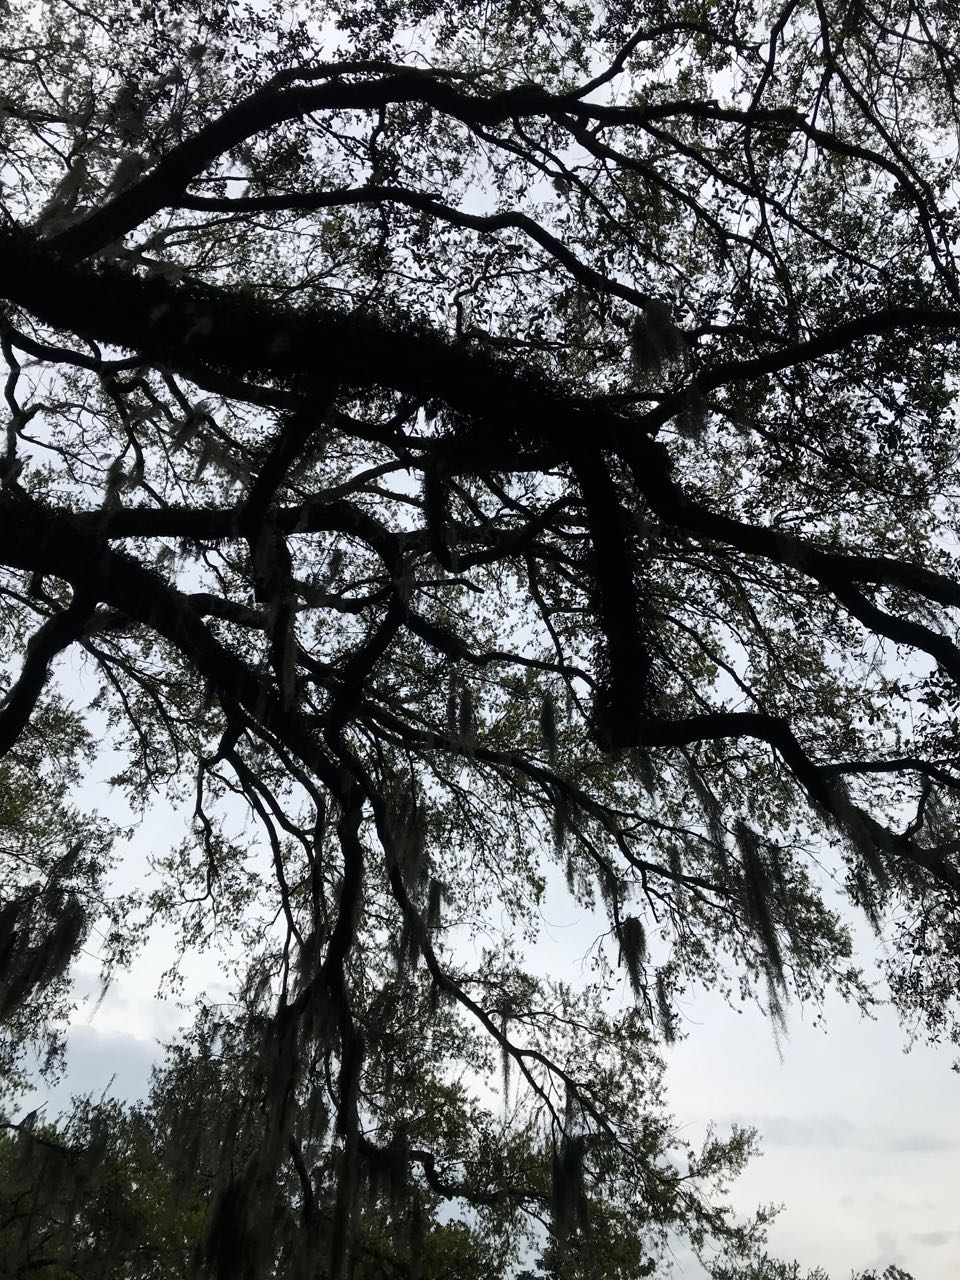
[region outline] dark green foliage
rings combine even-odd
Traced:
[[[631,332],[631,355],[635,371],[639,375],[661,372],[664,366],[683,360],[687,353],[687,346],[682,334],[673,322],[669,307],[659,301],[650,301],[633,322]]]
[[[444,892],[442,883],[434,877],[430,881],[428,892],[427,907],[425,923],[428,931],[435,932],[441,928],[441,912]]]
[[[38,903],[24,899],[5,905],[4,912],[12,910],[11,919],[3,921],[3,928],[9,927],[8,946],[4,948],[4,963],[0,972],[0,1021],[5,1020],[33,994],[61,976],[74,958],[86,931],[87,921],[82,905],[74,896],[67,894],[57,900]],[[39,908],[47,928],[41,937],[33,942],[29,921],[33,908]]]
[[[755,832],[744,821],[737,821],[734,830],[742,861],[742,881],[745,916],[756,931],[764,953],[765,962],[771,979],[778,984],[783,983],[783,957],[772,910],[775,880],[768,862],[768,852],[762,848]]]
[[[82,1102],[58,1126],[42,1123],[0,1133],[0,1247],[4,1265],[13,1276],[42,1271],[57,1280],[82,1274],[98,1280],[120,1280],[135,1275],[143,1280],[189,1280],[192,1253],[197,1246],[203,1221],[198,1199],[203,1183],[191,1167],[188,1180],[173,1180],[167,1172],[150,1116],[140,1109],[123,1110],[115,1104]]]
[[[464,685],[460,692],[457,722],[457,731],[463,742],[469,745],[473,742],[476,730],[473,692],[469,685]]]
[[[392,854],[408,889],[415,893],[425,884],[429,870],[429,859],[426,835],[424,808],[417,791],[402,779],[397,779],[387,805],[387,816]]]
[[[638,917],[628,916],[621,919],[619,933],[622,959],[626,969],[630,983],[635,995],[639,996],[645,988],[644,973],[644,963],[647,953],[646,933],[642,922]]]
[[[551,798],[553,848],[555,856],[559,858],[564,856],[572,826],[573,815],[568,792],[562,788],[555,788]]]
[[[658,967],[655,978],[655,990],[656,1010],[660,1031],[666,1044],[674,1043],[676,1036],[675,1017],[671,1003],[667,979],[663,969]]]
[[[264,1262],[262,1238],[256,1226],[270,1220],[256,1199],[266,1189],[258,1186],[252,1168],[231,1179],[215,1198],[208,1217],[206,1230],[199,1250],[198,1263],[215,1280],[249,1280],[261,1274]]]
[[[552,1196],[551,1202],[553,1230],[561,1241],[567,1241],[574,1231],[585,1236],[589,1228],[589,1207],[586,1190],[584,1163],[585,1139],[581,1136],[570,1136],[565,1131],[553,1145],[551,1166]]]
[[[459,731],[457,724],[459,701],[459,686],[456,676],[451,672],[448,684],[445,721],[447,733],[452,737]]]
[[[555,761],[557,746],[556,710],[553,695],[550,690],[546,690],[541,699],[539,717],[539,727],[544,748],[551,763]]]

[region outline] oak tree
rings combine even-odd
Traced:
[[[493,1268],[529,1264],[551,1274],[650,1274],[675,1234],[748,1253],[762,1223],[738,1224],[714,1194],[747,1154],[747,1137],[676,1152],[659,1100],[660,1049],[684,1031],[678,1001],[699,984],[760,1001],[776,1022],[829,987],[865,1004],[875,997],[853,961],[848,906],[890,937],[889,993],[900,1009],[956,1043],[960,658],[956,488],[958,20],[939,0],[493,4],[414,0],[378,3],[11,2],[0,16],[0,346],[7,370],[0,506],[0,597],[6,649],[0,751],[16,787],[0,924],[1,1017],[59,982],[104,901],[108,830],[24,782],[39,762],[104,741],[123,756],[114,781],[147,816],[159,796],[189,806],[192,828],[139,886],[143,910],[181,924],[184,946],[232,938],[250,963],[235,1014],[187,1042],[185,1071],[230,1059],[231,1074],[182,1091],[181,1134],[214,1138],[199,1263],[222,1275],[357,1273],[380,1214],[409,1230],[387,1269],[431,1275],[427,1239],[458,1220]],[[544,896],[562,884],[603,931],[579,988],[538,971],[527,947],[540,934]],[[133,943],[129,900],[105,929],[107,961],[122,964]],[[210,1092],[216,1124],[190,1109]]]

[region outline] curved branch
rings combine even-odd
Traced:
[[[177,201],[177,208],[230,213],[281,211],[306,212],[324,208],[353,205],[396,203],[430,215],[448,224],[487,233],[505,230],[518,230],[536,243],[569,271],[570,275],[585,287],[620,298],[639,308],[647,307],[655,300],[653,296],[624,284],[584,263],[560,240],[527,215],[511,211],[485,215],[471,214],[443,203],[432,196],[398,187],[368,185],[314,193],[291,193],[274,196],[226,198],[186,196]]]
[[[795,779],[803,787],[814,806],[844,829],[849,827],[851,819],[862,826],[880,850],[887,850],[931,872],[935,877],[956,890],[960,890],[960,872],[937,854],[886,828],[844,798],[829,782],[830,766],[818,766],[811,760],[785,719],[754,712],[728,712],[702,715],[675,721],[650,721],[637,726],[636,745],[681,747],[697,742],[746,737],[756,738],[772,746]]]
[[[27,643],[25,658],[18,679],[7,693],[0,708],[0,756],[5,755],[19,738],[39,700],[54,657],[83,636],[97,603],[95,595],[81,585],[75,591],[69,607],[45,621]]]
[[[228,151],[283,122],[297,120],[319,111],[373,111],[391,104],[422,103],[470,126],[495,124],[520,115],[539,114],[550,97],[543,89],[509,90],[487,96],[464,93],[439,74],[418,69],[402,68],[376,79],[346,82],[331,78],[325,83],[292,85],[279,78],[232,107],[166,154],[150,173],[80,221],[50,238],[49,245],[65,260],[76,261],[97,252],[123,237],[163,208],[176,203],[188,184]],[[305,69],[295,75],[306,82],[311,74]]]

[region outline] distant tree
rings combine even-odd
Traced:
[[[682,1033],[682,996],[698,984],[759,1001],[779,1025],[790,1000],[817,1002],[828,986],[865,1005],[875,998],[854,963],[844,899],[890,938],[889,985],[898,1008],[955,1042],[960,932],[956,349],[960,310],[956,254],[958,20],[936,0],[891,0],[879,11],[837,0],[478,4],[435,0],[305,4],[11,1],[0,15],[0,348],[7,367],[0,504],[0,621],[6,646],[0,744],[12,806],[0,921],[0,983],[12,1057],[62,1013],[70,962],[96,924],[109,969],[130,954],[144,917],[108,895],[108,828],[67,805],[85,750],[103,742],[121,754],[113,779],[148,822],[155,799],[190,805],[191,833],[144,869],[140,903],[151,919],[177,922],[185,949],[224,940],[250,969],[235,1017],[196,1033],[190,1072],[235,1044],[229,1079],[165,1087],[162,1113],[212,1178],[200,1257],[220,1276],[321,1266],[335,1279],[358,1272],[372,1228],[362,1206],[393,1186],[386,1221],[469,1253],[476,1275],[529,1246],[546,1274],[639,1275],[661,1263],[675,1235],[753,1256],[764,1220],[738,1226],[721,1193],[750,1148],[746,1134],[685,1153],[659,1105],[660,1049]],[[573,899],[604,923],[578,989],[538,973],[525,948],[541,933],[546,888],[565,879]],[[198,1110],[208,1089],[234,1091],[209,1127]]]
[[[764,1255],[748,1259],[724,1260],[713,1265],[710,1270],[711,1280],[831,1280],[823,1268],[803,1269],[798,1262],[787,1262]],[[914,1280],[910,1274],[895,1265],[890,1265],[881,1273],[871,1269],[851,1274],[850,1280]]]
[[[189,1037],[171,1048],[144,1102],[126,1109],[113,1102],[77,1100],[72,1111],[52,1125],[32,1119],[0,1129],[0,1249],[15,1275],[44,1271],[59,1279],[77,1275],[94,1279],[189,1277],[207,1271],[227,1278],[270,1274],[288,1280],[320,1274],[336,1249],[341,1153],[328,1139],[332,1117],[322,1080],[298,1093],[296,1118],[287,1135],[287,1161],[271,1159],[272,1126],[255,1105],[264,1092],[260,1043],[267,1014],[247,1004],[254,992],[248,990],[230,1019],[204,1006]],[[443,1015],[433,1025],[454,1037],[447,1053],[425,1054],[421,1022],[408,1007],[391,1032],[397,1087],[366,1099],[380,1138],[379,1148],[364,1136],[358,1146],[363,1162],[350,1245],[352,1274],[360,1280],[417,1274],[424,1280],[496,1280],[527,1267],[544,1277],[644,1277],[653,1274],[659,1261],[655,1235],[669,1225],[722,1238],[739,1254],[751,1252],[765,1216],[739,1228],[726,1210],[709,1209],[695,1190],[730,1175],[751,1151],[750,1135],[744,1132],[706,1152],[698,1178],[678,1187],[664,1178],[650,1189],[660,1198],[655,1222],[640,1227],[625,1168],[615,1169],[590,1204],[589,1239],[577,1247],[574,1223],[564,1239],[548,1229],[555,1195],[543,1128],[516,1113],[508,1120],[483,1113],[461,1085],[442,1079],[443,1068],[471,1060],[462,1050],[462,1037]],[[662,1157],[667,1130],[652,1132],[657,1119],[648,1095],[644,1115],[651,1153]],[[410,1178],[410,1162],[419,1162],[423,1178]],[[649,1091],[649,1071],[637,1079]]]
[[[92,920],[99,917],[105,960],[114,943],[118,946],[117,960],[123,960],[122,899],[104,900],[103,882],[111,864],[110,853],[116,831],[106,822],[82,814],[62,799],[79,778],[92,750],[91,737],[80,718],[55,697],[48,698],[0,761],[0,1094],[9,1096],[23,1085],[36,1057],[46,1070],[55,1070],[63,1052],[61,1022],[70,1006],[69,967],[88,934]]]

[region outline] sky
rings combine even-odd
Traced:
[[[745,1171],[733,1190],[733,1206],[747,1215],[760,1203],[786,1205],[770,1231],[769,1252],[807,1267],[823,1266],[834,1280],[847,1280],[853,1270],[899,1264],[919,1280],[955,1280],[960,1274],[960,1218],[956,1190],[960,1159],[960,1075],[951,1070],[957,1051],[920,1044],[905,1054],[908,1036],[889,1008],[870,1021],[836,997],[827,997],[823,1019],[815,1024],[814,1010],[789,1005],[787,1035],[776,1041],[769,1022],[751,1005],[728,1006],[718,994],[700,990],[681,1003],[682,1039],[664,1050],[668,1103],[684,1141],[697,1145],[712,1122],[722,1136],[733,1123],[757,1128],[762,1154]],[[94,936],[76,969],[76,989],[80,1002],[69,1030],[67,1072],[58,1086],[24,1102],[25,1111],[45,1098],[48,1117],[69,1105],[70,1096],[106,1093],[131,1102],[146,1093],[152,1065],[162,1058],[160,1046],[193,1020],[190,994],[202,991],[212,1000],[228,1000],[231,987],[216,955],[192,956],[186,971],[186,1003],[156,998],[158,983],[176,954],[171,933],[147,941],[129,974],[121,974],[102,999]],[[543,929],[529,962],[536,970],[575,984],[583,977],[584,957],[609,922],[572,901],[560,876],[553,877],[542,909]],[[123,854],[116,889],[123,891],[143,876],[149,854],[166,851],[183,836],[183,819],[160,804],[150,812]],[[74,801],[127,825],[132,816],[105,783],[119,763],[105,746]],[[81,706],[93,695],[79,660],[67,656],[58,668],[66,692]],[[866,925],[856,930],[857,961],[871,974],[879,944]],[[686,1252],[676,1257],[674,1274],[681,1280],[703,1280],[704,1271]]]
[[[847,1280],[852,1271],[897,1263],[919,1280],[955,1280],[960,1274],[960,1218],[956,1190],[960,1159],[960,1075],[951,1070],[957,1051],[918,1043],[906,1054],[908,1036],[891,1010],[882,1008],[871,1021],[836,997],[827,998],[823,1019],[815,1022],[813,1010],[788,1006],[788,1033],[777,1041],[769,1023],[753,1005],[730,1007],[715,993],[699,991],[681,1005],[682,1039],[665,1050],[668,1102],[684,1140],[696,1146],[712,1123],[722,1136],[733,1123],[757,1128],[762,1152],[740,1178],[731,1197],[736,1208],[748,1215],[760,1203],[786,1206],[770,1230],[770,1253],[809,1267],[823,1266],[834,1280]],[[25,1101],[24,1111],[45,1099],[48,1117],[69,1105],[70,1096],[106,1093],[131,1102],[145,1093],[162,1045],[193,1020],[189,992],[204,991],[210,1000],[229,999],[231,989],[216,956],[193,957],[188,965],[186,1004],[156,998],[158,983],[176,953],[172,938],[161,934],[147,942],[129,974],[121,974],[102,999],[93,937],[76,970],[77,1009],[68,1034],[67,1073],[57,1086]],[[587,914],[570,899],[560,878],[549,886],[534,968],[576,984],[586,954],[608,922]],[[149,853],[165,851],[183,836],[182,820],[161,806],[152,810],[123,855],[119,891],[142,877]],[[126,824],[132,817],[105,784],[118,763],[105,748],[75,801]],[[879,943],[865,925],[857,931],[855,961],[871,972]],[[82,706],[94,690],[85,688],[82,666],[60,671],[66,691]],[[674,1272],[682,1280],[703,1280],[703,1270],[692,1256],[680,1254]]]
[[[776,1042],[769,1023],[753,1006],[728,1007],[718,995],[700,991],[680,1006],[684,1038],[666,1051],[668,1101],[685,1141],[698,1142],[712,1122],[722,1134],[734,1123],[758,1128],[763,1154],[742,1174],[731,1199],[745,1214],[761,1203],[784,1203],[786,1208],[770,1230],[770,1253],[811,1266],[822,1265],[834,1280],[847,1280],[852,1270],[898,1263],[920,1280],[955,1280],[960,1273],[960,1214],[957,1210],[956,1176],[960,1154],[960,1076],[952,1071],[953,1051],[919,1044],[905,1054],[906,1034],[890,1009],[870,1021],[835,997],[827,999],[822,1022],[815,1026],[812,1011],[789,1007],[787,1035]],[[77,991],[84,999],[69,1030],[68,1072],[60,1085],[48,1094],[47,1114],[54,1114],[75,1093],[102,1092],[132,1100],[144,1094],[160,1042],[170,1040],[190,1018],[190,1009],[155,997],[157,985],[174,952],[170,938],[160,937],[147,944],[129,975],[121,976],[101,1001],[96,965],[87,957],[77,969]],[[557,977],[575,981],[599,926],[557,887],[544,905],[545,926],[535,961]],[[215,998],[227,998],[228,988],[214,957],[199,957],[189,965],[189,984]],[[167,844],[176,831],[172,821],[161,813],[136,837],[134,853]],[[701,1280],[704,1273],[693,1258],[678,1254],[674,1272],[682,1280]],[[861,964],[870,967],[878,944],[866,929],[857,933]]]
[[[905,1033],[888,1009],[869,1021],[838,999],[827,1000],[825,1026],[816,1027],[796,1009],[791,1011],[781,1059],[767,1022],[753,1010],[740,1016],[715,996],[703,995],[687,1009],[690,1037],[668,1052],[667,1082],[672,1109],[698,1136],[712,1119],[720,1129],[734,1122],[758,1128],[763,1155],[744,1172],[732,1199],[744,1211],[759,1202],[783,1202],[787,1207],[770,1231],[771,1254],[823,1267],[837,1280],[846,1280],[851,1270],[897,1263],[920,1280],[954,1280],[960,1273],[960,1219],[956,1192],[960,1135],[960,1077],[951,1070],[954,1052],[919,1044],[905,1054]]]
[[[666,1052],[669,1103],[683,1135],[698,1141],[711,1121],[722,1132],[734,1123],[758,1128],[763,1154],[741,1175],[732,1199],[744,1213],[759,1203],[785,1203],[786,1208],[770,1231],[770,1253],[827,1269],[834,1280],[846,1280],[852,1269],[898,1263],[920,1280],[954,1280],[960,1273],[960,1218],[956,1195],[960,1132],[960,1076],[951,1071],[951,1051],[919,1045],[904,1053],[904,1034],[889,1010],[870,1022],[838,1000],[828,1001],[825,1030],[793,1009],[779,1053],[768,1023],[756,1010],[732,1011],[720,998],[704,992],[683,1009],[688,1037]],[[185,1015],[174,1004],[156,1000],[153,991],[170,952],[160,943],[144,953],[132,977],[119,980],[97,1009],[98,984],[93,967],[78,972],[78,988],[89,996],[69,1032],[69,1070],[64,1080],[49,1096],[49,1113],[68,1102],[70,1094],[103,1091],[131,1100],[143,1094],[158,1052],[157,1042],[171,1038]],[[685,1280],[699,1280],[703,1272],[691,1258],[678,1257],[676,1273]],[[211,994],[226,993],[210,964],[206,984]]]

